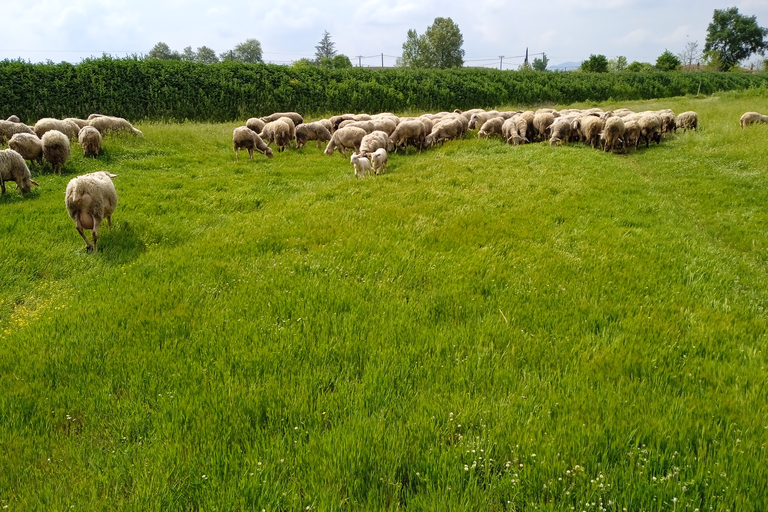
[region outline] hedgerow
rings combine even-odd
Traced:
[[[202,121],[223,122],[288,110],[310,115],[346,112],[417,111],[434,111],[510,105],[567,104],[576,102],[637,100],[768,87],[768,73],[752,74],[705,72],[631,72],[609,73],[508,71],[464,68],[444,70],[379,69],[361,68],[329,69],[229,62],[205,64],[191,62],[110,58],[106,56],[78,63],[36,64],[8,60],[0,62],[0,116],[18,115],[28,122],[44,117],[83,117],[95,112],[121,116],[134,120]]]

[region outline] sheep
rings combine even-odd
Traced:
[[[333,155],[334,150],[338,150],[342,155],[346,157],[345,149],[354,148],[355,152],[358,152],[363,138],[367,134],[364,129],[354,126],[349,126],[336,130],[333,134],[324,152],[325,155],[329,156]]]
[[[80,129],[81,129],[86,126],[89,125],[89,121],[87,120],[76,118],[65,118],[64,121],[67,121],[75,123],[79,128]]]
[[[476,128],[480,128],[488,120],[494,117],[500,117],[500,113],[494,110],[492,111],[486,111],[472,114],[469,120],[468,126],[470,130],[474,130]]]
[[[303,123],[303,117],[299,114],[295,112],[284,112],[282,113],[274,113],[268,116],[262,117],[261,119],[265,124],[274,121],[283,117],[289,118],[293,123],[295,127]]]
[[[0,144],[5,143],[9,139],[16,133],[26,133],[35,134],[35,133],[33,128],[22,123],[18,123],[10,121],[0,120]]]
[[[296,140],[297,148],[300,149],[310,140],[315,140],[317,144],[317,148],[321,149],[321,143],[330,141],[331,135],[326,126],[318,121],[315,122],[305,123],[296,127]]]
[[[600,133],[604,128],[605,121],[601,117],[593,115],[586,115],[575,120],[573,125],[583,139],[590,144],[593,149],[599,144],[600,138]]]
[[[374,131],[381,131],[385,132],[389,136],[394,131],[398,123],[394,118],[390,117],[379,117],[371,120],[372,124],[373,122]]]
[[[621,117],[611,116],[606,119],[601,139],[602,138],[604,142],[604,152],[614,151],[621,148],[622,141],[625,131],[625,127],[623,119]]]
[[[551,125],[550,146],[555,146],[558,142],[562,142],[562,144],[567,145],[569,139],[572,131],[571,120],[567,117],[562,117],[555,120],[555,122]]]
[[[21,122],[18,116],[14,115],[12,115],[7,118],[7,120],[8,122],[19,123]]]
[[[553,113],[549,112],[539,112],[534,115],[533,125],[534,127],[534,140],[544,140],[549,138],[549,132],[550,126],[555,122],[555,117]]]
[[[483,124],[478,132],[478,138],[490,138],[492,135],[497,134],[502,135],[502,125],[507,120],[503,117],[494,117],[489,119]]]
[[[331,134],[335,133],[339,128],[340,123],[346,120],[355,120],[355,114],[342,114],[340,115],[332,116],[329,120],[332,126],[333,127],[329,130]]]
[[[11,138],[9,142],[9,148],[18,152],[25,160],[34,161],[41,165],[43,160],[42,143],[40,139],[35,134],[23,133],[16,133]]]
[[[636,120],[629,120],[625,122],[625,136],[624,134],[625,147],[633,147],[637,149],[641,133],[641,129],[639,125]]]
[[[383,131],[373,131],[365,135],[362,140],[360,146],[360,153],[363,154],[373,153],[380,148],[390,151],[393,149],[393,144],[387,133]]]
[[[529,142],[525,135],[525,130],[527,130],[527,123],[525,119],[519,115],[516,115],[504,121],[502,125],[502,136],[507,144],[512,144],[516,145]]]
[[[379,148],[374,152],[370,154],[371,164],[376,175],[379,175],[382,171],[386,169],[387,165],[387,160],[388,156],[386,148]]]
[[[257,133],[245,126],[234,128],[233,133],[233,149],[236,154],[236,160],[239,161],[239,149],[245,149],[248,151],[250,159],[253,160],[253,151],[255,150],[263,154],[269,158],[273,158],[273,154],[272,150],[261,138]]]
[[[450,140],[455,140],[461,138],[464,133],[464,126],[462,121],[456,117],[449,117],[435,124],[431,132],[425,137],[424,144],[427,147],[431,147],[438,143],[441,143]]]
[[[29,193],[32,185],[38,186],[38,183],[31,179],[31,174],[22,155],[12,149],[0,150],[0,195],[4,195],[6,191],[5,181],[14,181],[23,194]]]
[[[138,136],[143,136],[142,132],[134,127],[130,122],[125,119],[120,117],[97,115],[91,118],[94,114],[89,115],[89,125],[94,127],[103,135],[109,132],[119,132],[126,131]]]
[[[664,134],[676,130],[676,117],[671,109],[664,109],[653,112],[659,117],[661,123],[660,133]]]
[[[688,111],[678,114],[675,124],[675,131],[677,128],[681,128],[684,130],[692,129],[697,131],[698,121],[698,114],[694,111]]]
[[[359,121],[355,120],[343,120],[339,125],[339,129],[348,126],[354,126],[359,127],[363,129],[368,133],[374,132],[375,128],[374,122],[370,120],[363,120]]]
[[[740,125],[742,129],[749,125],[760,123],[768,123],[768,116],[760,114],[756,112],[746,112],[741,116],[740,121]]]
[[[396,151],[398,147],[406,148],[409,144],[419,146],[419,152],[423,148],[426,136],[425,126],[423,122],[415,120],[408,120],[406,121],[401,121],[390,137],[394,145]]]
[[[51,130],[56,130],[66,135],[70,139],[76,139],[80,130],[78,125],[71,121],[68,121],[51,118],[42,118],[35,123],[34,128],[35,133],[41,140],[45,133]]]
[[[85,156],[91,155],[95,157],[99,155],[102,143],[102,137],[100,132],[95,128],[89,125],[82,128],[78,136],[79,143],[83,150]]]
[[[350,158],[350,162],[353,166],[355,175],[357,178],[364,177],[371,172],[372,168],[371,164],[368,158],[357,154],[353,153]]]
[[[43,158],[52,165],[54,172],[60,175],[63,164],[67,162],[71,155],[70,141],[65,134],[57,130],[49,130],[41,138],[43,149]]]
[[[648,147],[651,140],[659,143],[661,138],[661,130],[662,122],[658,115],[654,113],[646,113],[637,120],[637,123],[640,128],[640,137],[646,141],[646,147]]]
[[[272,142],[276,145],[278,152],[282,152],[285,148],[290,146],[290,142],[295,136],[295,127],[288,118],[281,118],[267,123],[266,123],[261,133],[261,138],[267,143]]]
[[[75,223],[78,232],[86,243],[86,251],[98,253],[98,232],[102,220],[106,217],[109,227],[111,227],[111,217],[117,205],[117,194],[112,179],[118,175],[103,171],[78,176],[70,180],[66,188],[65,203],[68,214]],[[93,243],[91,244],[85,235],[84,230],[92,230]]]
[[[245,126],[257,133],[261,133],[266,123],[259,118],[249,118],[246,122]]]
[[[465,118],[468,123],[469,123],[470,119],[471,119],[472,115],[480,113],[485,112],[485,110],[480,108],[474,108],[476,109],[471,109],[464,111],[457,109],[454,110],[454,113],[460,115]]]

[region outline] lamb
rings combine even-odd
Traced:
[[[431,132],[426,137],[424,143],[426,147],[431,147],[438,143],[441,143],[450,140],[455,140],[461,138],[464,133],[464,126],[461,120],[455,117],[447,118],[435,124]]]
[[[80,128],[74,122],[50,118],[42,118],[35,123],[34,128],[35,133],[41,140],[45,133],[51,130],[56,130],[66,135],[70,139],[77,138]]]
[[[648,147],[651,140],[659,143],[661,138],[661,128],[662,122],[658,115],[652,113],[648,113],[641,116],[637,121],[639,127],[641,132],[640,137],[646,141],[646,147]]]
[[[482,125],[478,133],[478,138],[489,138],[493,135],[497,134],[502,135],[502,126],[506,120],[504,117],[494,117],[489,119],[484,123]]]
[[[102,137],[100,132],[95,128],[89,125],[82,128],[78,136],[79,143],[83,150],[85,156],[91,155],[95,157],[99,155],[102,143]]]
[[[239,149],[245,149],[248,151],[250,159],[253,160],[253,151],[255,150],[263,154],[269,158],[273,158],[273,152],[257,133],[245,126],[234,128],[233,133],[233,149],[236,154],[237,161],[239,161]]]
[[[268,116],[262,117],[261,119],[264,123],[268,123],[274,121],[283,117],[289,118],[293,123],[295,127],[303,123],[303,117],[299,114],[295,112],[285,112],[281,113],[274,113]]]
[[[698,121],[698,114],[694,111],[688,111],[678,114],[675,124],[675,131],[677,128],[681,128],[684,130],[692,129],[697,131]]]
[[[34,161],[41,165],[43,160],[42,144],[41,140],[34,134],[24,133],[16,133],[11,138],[9,142],[9,148],[14,150],[20,154],[25,160]]]
[[[124,131],[133,133],[134,135],[143,136],[142,132],[134,127],[130,122],[123,118],[117,117],[91,114],[89,117],[89,125],[94,127],[103,135],[109,132],[120,132]]]
[[[75,222],[77,230],[85,242],[87,251],[97,253],[98,231],[102,221],[105,217],[111,228],[111,217],[117,205],[117,194],[112,179],[118,175],[104,171],[100,171],[79,176],[70,180],[67,186],[65,196],[65,204],[69,215]],[[84,230],[92,230],[93,243],[91,244],[85,235]]]
[[[300,149],[310,140],[315,140],[317,144],[317,148],[321,149],[321,143],[330,141],[331,135],[326,126],[318,121],[315,122],[305,123],[296,127],[296,140],[297,148]]]
[[[382,171],[386,169],[387,165],[387,159],[388,157],[387,150],[383,148],[379,148],[374,152],[370,155],[371,164],[376,175],[379,175]]]
[[[604,129],[602,133],[602,137],[604,141],[604,151],[608,152],[609,151],[613,152],[617,149],[621,148],[622,141],[625,131],[625,127],[622,117],[610,116],[605,121]]]
[[[549,112],[539,112],[534,115],[533,127],[534,125],[535,140],[544,140],[549,138],[549,134],[550,126],[555,122],[555,117],[553,113]]]
[[[371,172],[372,167],[370,162],[368,158],[357,154],[353,153],[350,159],[350,163],[353,165],[354,169],[355,176],[359,178],[364,177]]]
[[[554,146],[561,142],[566,146],[571,135],[572,129],[571,123],[572,121],[564,117],[559,118],[551,125],[550,146]]]
[[[380,148],[384,148],[386,150],[393,150],[393,145],[387,133],[383,131],[372,131],[372,132],[364,136],[361,142],[359,153],[364,154],[372,153]]]
[[[746,112],[741,116],[740,121],[740,125],[742,129],[749,125],[760,123],[768,123],[768,116],[760,114],[756,112]]]
[[[421,121],[413,120],[408,120],[406,121],[401,121],[390,137],[394,145],[396,151],[398,147],[406,148],[409,144],[414,145],[418,145],[419,151],[423,148],[427,132],[425,130],[425,126]]]
[[[323,154],[330,156],[334,154],[334,150],[338,150],[343,156],[346,156],[345,150],[349,148],[354,148],[355,152],[359,152],[360,147],[363,137],[367,134],[364,129],[354,126],[349,126],[336,130],[333,134]]]
[[[16,133],[28,133],[33,134],[35,133],[32,127],[30,127],[22,123],[18,123],[10,121],[0,120],[0,144],[5,143],[9,139]]]
[[[6,191],[5,181],[14,181],[23,194],[29,193],[32,185],[38,186],[38,183],[31,179],[31,174],[22,156],[17,152],[12,149],[0,150],[0,195],[4,195]]]
[[[44,134],[41,140],[43,148],[43,158],[53,166],[54,173],[61,174],[61,169],[64,163],[69,160],[71,153],[70,142],[65,134],[57,130],[50,130]]]
[[[249,118],[246,122],[245,126],[257,133],[261,133],[266,123],[259,118]]]

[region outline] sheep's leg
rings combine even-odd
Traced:
[[[253,160],[253,150],[254,149],[250,148],[248,150],[250,160]]]
[[[0,195],[4,195],[6,191],[5,183],[4,180],[0,174],[0,187],[1,191],[2,191]]]
[[[94,225],[92,230],[93,246],[93,252],[96,253],[98,252],[97,244],[98,238],[98,233],[101,221],[101,219],[97,217],[94,217]]]
[[[235,148],[236,160],[237,161],[239,162],[239,152],[237,148]]]
[[[80,218],[80,214],[78,213],[76,217],[76,228],[78,232],[85,242],[86,244],[86,251],[91,252],[89,251],[93,248],[90,242],[85,235],[84,230],[82,226]]]

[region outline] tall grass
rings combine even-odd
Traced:
[[[140,124],[145,138],[110,137],[99,160],[83,159],[77,147],[61,178],[45,167],[33,170],[40,187],[27,198],[12,190],[1,199],[0,316],[0,505],[12,510],[531,510],[766,510],[768,478],[765,468],[768,408],[765,383],[767,271],[765,126],[737,127],[741,112],[768,110],[764,96],[750,92],[604,105],[699,111],[701,131],[670,136],[657,146],[620,156],[577,145],[554,148],[542,143],[516,147],[470,137],[424,152],[392,155],[387,175],[357,180],[347,159],[325,156],[313,146],[237,163],[230,147],[233,124]],[[71,176],[100,169],[114,171],[119,200],[112,230],[103,228],[98,255],[87,254],[63,206],[63,190]]]

